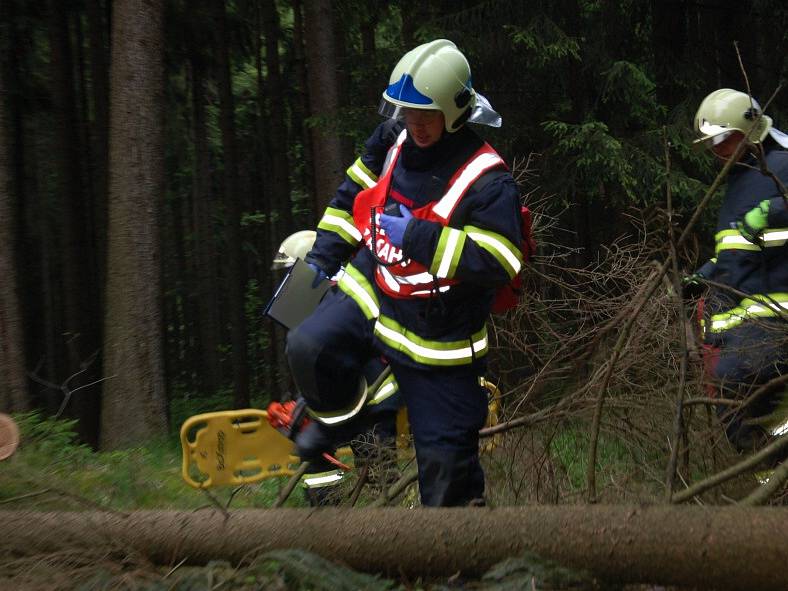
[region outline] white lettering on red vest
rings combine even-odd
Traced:
[[[371,210],[384,207],[388,198],[392,174],[396,166],[396,162],[407,133],[404,129],[387,156],[387,165],[375,186],[362,191],[356,196],[353,212],[354,222],[364,238],[365,245],[377,255],[378,260],[387,263],[401,261],[400,265],[390,266],[378,265],[375,276],[376,283],[383,292],[394,297],[429,297],[435,289],[441,292],[448,291],[457,281],[453,279],[438,278],[430,274],[427,267],[411,259],[404,259],[403,249],[392,246],[379,223],[379,212],[371,220]],[[412,211],[415,218],[439,222],[445,227],[462,198],[477,179],[490,169],[501,166],[504,160],[486,143],[454,173],[443,196],[438,200]],[[376,238],[373,250],[371,223],[376,225]]]

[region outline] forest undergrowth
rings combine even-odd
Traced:
[[[681,301],[670,278],[640,307],[623,351],[612,369],[609,364],[622,319],[645,284],[654,278],[659,260],[664,257],[664,239],[652,229],[664,224],[664,212],[656,210],[632,219],[632,235],[600,252],[594,264],[580,269],[570,266],[572,251],[552,246],[544,239],[555,219],[543,215],[537,219],[542,239],[540,253],[532,265],[525,297],[519,309],[494,321],[494,352],[490,375],[502,392],[498,423],[482,431],[488,505],[569,504],[587,502],[589,489],[589,449],[594,436],[598,445],[593,468],[597,503],[663,503],[673,493],[740,461],[727,443],[712,405],[704,404],[704,386],[692,318],[692,302]],[[187,487],[180,478],[180,451],[175,437],[124,451],[96,452],[77,442],[73,421],[49,419],[30,413],[15,416],[22,429],[22,444],[17,454],[0,465],[0,503],[3,509],[131,511],[148,508],[192,509],[199,512],[274,505],[284,483],[282,478],[233,490],[199,491]],[[59,555],[15,560],[6,556],[0,565],[0,580],[12,581],[15,589],[427,589],[457,588],[458,581],[393,581],[356,573],[311,554],[295,551],[258,559],[242,566],[216,562],[199,569],[172,564],[163,569],[138,557],[97,550],[95,555]],[[528,560],[496,566],[484,579],[460,582],[468,589],[512,589],[532,580],[535,589],[603,589],[590,577]],[[703,503],[724,504],[744,498],[759,486],[752,470],[745,470],[694,499]],[[334,501],[341,506],[380,504],[384,486],[369,486],[351,503],[357,480],[354,475],[339,487]],[[373,467],[378,473],[413,474],[412,456],[402,451],[397,460]],[[419,501],[412,475],[388,503],[414,507]],[[594,435],[594,410],[602,384],[607,392],[598,435]],[[307,506],[298,490],[287,500],[287,506]],[[205,411],[197,398],[193,408],[177,409],[183,415]],[[676,421],[677,397],[694,403],[682,407],[681,422]],[[783,495],[775,494],[767,502],[780,503]],[[332,579],[315,576],[329,568]]]

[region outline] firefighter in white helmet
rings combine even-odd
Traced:
[[[316,232],[313,230],[303,230],[293,233],[284,239],[274,257],[271,269],[274,270],[288,268],[296,263],[297,258],[303,260],[312,247],[316,237]]]
[[[788,371],[788,210],[783,192],[788,181],[788,137],[775,128],[772,119],[763,112],[758,101],[742,91],[724,88],[714,91],[702,101],[694,120],[697,144],[705,145],[722,161],[732,158],[741,144],[740,156],[727,178],[727,189],[718,216],[715,239],[715,257],[704,265],[696,277],[714,282],[705,299],[705,362],[707,373],[725,397],[742,399],[752,388]],[[788,417],[781,409],[784,388],[778,387],[748,406],[745,411],[736,413],[721,410],[729,439],[738,448],[744,450],[760,445],[771,435],[780,434],[788,430]]]
[[[382,96],[381,113],[387,118],[367,140],[365,152],[347,169],[346,176],[319,222],[315,244],[305,260],[328,277],[345,264],[345,272],[312,315],[288,335],[287,354],[298,388],[308,403],[309,414],[326,434],[353,419],[364,405],[365,392],[362,369],[369,359],[382,355],[388,360],[406,403],[417,456],[421,500],[424,505],[463,505],[483,499],[484,477],[478,456],[478,429],[484,425],[488,399],[479,379],[484,371],[488,349],[486,323],[496,291],[517,276],[523,265],[523,235],[518,189],[502,158],[470,128],[467,122],[498,126],[501,119],[472,85],[469,62],[451,40],[440,39],[419,46],[404,55],[394,69]],[[301,454],[314,453],[295,438]],[[356,375],[358,386],[348,381]]]

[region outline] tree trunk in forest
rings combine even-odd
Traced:
[[[586,569],[597,577],[618,583],[654,583],[726,590],[752,589],[784,591],[788,510],[782,508],[627,506],[584,505],[486,509],[331,509],[239,510],[225,515],[220,512],[137,511],[129,514],[85,512],[0,512],[5,531],[0,540],[0,558],[101,548],[126,553],[136,552],[158,564],[204,564],[213,560],[246,561],[273,549],[296,548],[310,551],[362,571],[409,577],[476,576],[503,560],[530,552],[568,567]]]
[[[313,174],[313,155],[310,130],[306,126],[305,121],[309,113],[309,89],[304,40],[303,4],[301,0],[293,0],[292,4],[293,12],[293,60],[292,64],[296,91],[291,97],[292,130],[300,130],[300,138],[303,151],[302,186],[306,194],[312,196],[309,219],[306,225],[311,228],[316,226],[323,212],[318,206]]]
[[[309,94],[310,116],[328,119],[336,117],[340,106],[340,95],[336,40],[336,29],[333,19],[333,2],[329,0],[304,0],[305,41]],[[321,215],[342,179],[345,166],[342,156],[342,143],[337,133],[320,127],[312,127],[311,131],[317,216]]]
[[[401,17],[401,25],[400,38],[405,51],[412,49],[416,44],[415,36],[418,25],[421,21],[423,4],[400,1],[399,4],[399,9]]]
[[[192,127],[194,146],[194,173],[192,193],[195,272],[196,279],[195,294],[198,318],[199,349],[202,362],[199,373],[205,393],[215,393],[221,385],[221,369],[219,355],[220,332],[221,320],[216,287],[218,278],[213,222],[214,206],[211,183],[211,174],[205,104],[205,69],[202,56],[198,54],[197,47],[191,49]]]
[[[260,177],[258,183],[258,199],[268,212],[268,218],[262,232],[262,241],[264,261],[258,268],[259,286],[264,299],[271,296],[277,276],[276,271],[271,270],[269,263],[278,247],[280,236],[284,235],[282,219],[273,213],[280,210],[282,200],[277,197],[276,183],[268,183],[264,171],[273,169],[274,150],[283,148],[276,145],[267,129],[271,116],[271,111],[268,106],[271,102],[264,75],[262,51],[262,43],[265,18],[262,13],[267,9],[258,4],[256,15],[257,28],[256,33],[255,60],[258,94],[258,140],[257,169]],[[264,353],[265,371],[263,388],[270,400],[281,400],[283,391],[278,375],[280,371],[281,358],[279,352],[284,346],[278,336],[273,322],[265,322],[264,327],[269,344]],[[289,213],[293,211],[289,193],[284,201]],[[281,100],[286,100],[280,72],[279,79]],[[298,106],[294,103],[290,112],[297,110]],[[285,113],[280,107],[280,116],[284,117]],[[268,0],[264,0],[263,4],[268,4]],[[281,123],[286,127],[284,119]],[[277,36],[280,33],[277,26]],[[296,97],[286,97],[292,99]]]
[[[366,64],[370,65],[375,63],[376,55],[376,31],[381,13],[386,9],[378,1],[370,5],[367,13],[362,18],[360,25],[362,57]],[[364,103],[372,107],[376,107],[380,99],[381,89],[372,84],[366,84],[364,88]]]
[[[27,271],[15,277],[23,305],[22,311],[26,346],[26,360],[36,360],[36,365],[29,361],[27,369],[35,372],[36,376],[51,383],[55,382],[61,374],[57,367],[58,357],[55,344],[56,330],[62,323],[56,320],[50,260],[56,258],[52,234],[49,228],[49,208],[42,207],[39,185],[38,158],[35,138],[28,138],[26,124],[35,108],[27,101],[32,81],[27,74],[32,58],[32,26],[27,19],[19,18],[21,9],[17,2],[0,2],[0,22],[7,24],[9,50],[5,55],[14,56],[7,60],[6,92],[8,96],[9,142],[14,148],[9,156],[12,160],[12,192],[17,202],[17,221],[21,235],[18,254],[18,267]],[[62,401],[61,391],[50,388],[31,389],[31,402],[53,413]]]
[[[86,4],[90,62],[91,89],[93,108],[93,117],[91,129],[92,147],[91,178],[93,183],[94,201],[95,236],[96,246],[99,253],[106,252],[107,184],[107,164],[109,113],[109,99],[107,25],[104,18],[104,13],[101,0],[89,0]],[[105,277],[105,258],[100,254],[98,258],[98,270],[100,285],[104,285]]]
[[[249,370],[247,362],[247,333],[244,302],[245,292],[245,266],[243,262],[242,240],[240,221],[241,217],[240,196],[238,188],[237,148],[234,118],[234,100],[232,92],[231,67],[229,52],[229,39],[226,28],[225,0],[214,0],[214,16],[216,24],[217,81],[219,94],[219,121],[223,150],[225,183],[224,184],[224,196],[226,207],[227,251],[227,278],[231,331],[234,393],[234,404],[236,408],[247,408],[250,403],[249,380]]]
[[[651,0],[651,8],[653,17],[652,34],[652,46],[657,97],[658,101],[670,109],[674,108],[685,98],[686,90],[681,87],[680,78],[676,75],[675,69],[677,64],[683,63],[688,36],[687,31],[687,9],[685,0],[669,3],[658,0]]]
[[[59,329],[64,339],[66,367],[66,374],[58,377],[59,382],[74,377],[69,381],[72,388],[94,382],[99,375],[99,364],[87,362],[96,355],[99,347],[100,325],[95,311],[99,308],[92,231],[82,171],[82,141],[79,131],[72,52],[66,3],[50,0],[48,5],[50,50],[51,88],[54,117],[54,143],[52,157],[56,181],[55,189],[59,206],[59,268],[62,274],[63,326]],[[95,446],[98,442],[99,402],[99,387],[93,386],[79,392],[72,401],[73,413],[79,418],[78,431],[82,439]]]
[[[753,0],[724,1],[720,7],[711,10],[710,17],[706,21],[716,33],[716,56],[719,73],[718,87],[732,88],[747,91],[745,79],[740,66],[734,41],[738,43],[738,48],[746,71],[753,95],[757,97],[761,92],[761,73],[758,67],[758,59],[755,53],[756,45],[755,41],[757,29]],[[777,73],[766,73],[771,76]]]
[[[584,191],[567,187],[566,191],[570,198],[571,205],[567,217],[567,222],[574,235],[574,246],[576,250],[572,255],[572,265],[577,268],[584,268],[590,259],[589,247],[591,242],[589,232],[590,228],[589,219],[592,208],[589,197]],[[577,124],[583,122],[588,115],[588,94],[583,64],[580,60],[569,57],[566,61],[567,76],[566,76],[571,104],[571,122]],[[581,10],[577,0],[564,0],[558,10],[562,11],[566,20],[566,33],[570,36],[580,36],[582,31]]]
[[[10,138],[6,108],[7,102],[7,74],[4,64],[0,64],[0,412],[18,412],[30,409],[30,399],[28,394],[24,351],[24,335],[21,311],[17,289],[17,250],[18,228],[17,209],[14,197],[11,169],[11,156],[13,150]],[[5,45],[7,23],[0,23],[1,45],[4,54],[8,49]]]
[[[271,203],[275,204],[280,220],[278,227],[281,237],[289,234],[294,230],[290,191],[288,153],[290,144],[285,123],[286,119],[285,100],[279,55],[279,38],[281,34],[276,4],[273,0],[263,0],[261,4],[262,23],[265,40],[265,60],[267,75],[268,121],[267,132],[271,163],[271,181],[269,186],[273,192]]]
[[[166,432],[166,396],[163,377],[160,248],[160,210],[164,189],[164,11],[163,0],[116,0],[114,4],[112,44],[109,173],[108,281],[105,326],[105,374],[101,437],[102,447],[111,448],[137,444]]]

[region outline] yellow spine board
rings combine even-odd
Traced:
[[[260,481],[267,478],[293,475],[300,460],[293,455],[293,442],[269,425],[266,411],[254,409],[239,410],[212,412],[193,416],[185,421],[180,432],[183,456],[182,475],[185,481],[194,488],[207,488],[225,485],[236,486]]]

